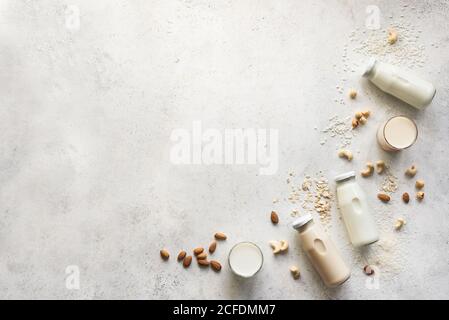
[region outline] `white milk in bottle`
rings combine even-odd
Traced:
[[[410,72],[401,69],[395,66],[371,58],[371,59],[363,75],[379,88],[418,109],[424,109],[434,98],[436,90],[433,84],[417,76]]]
[[[364,192],[355,180],[355,172],[351,171],[337,176],[335,180],[337,183],[337,195],[339,208],[352,244],[357,247],[367,245],[375,242],[379,240],[379,236],[376,224],[372,215],[371,209],[368,204],[366,196]]]

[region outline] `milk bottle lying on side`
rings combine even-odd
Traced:
[[[337,195],[339,208],[352,244],[357,247],[371,244],[379,240],[379,236],[376,224],[372,215],[371,209],[368,204],[366,196],[364,192],[355,180],[355,172],[351,171],[337,176],[334,178],[337,183]]]
[[[372,57],[363,75],[379,88],[418,109],[424,109],[434,98],[436,90],[433,84],[407,71],[386,63],[378,61]]]

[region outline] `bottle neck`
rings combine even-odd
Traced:
[[[308,221],[308,222],[297,229],[300,233],[304,232],[309,229],[313,227],[314,223],[314,222],[315,221],[312,220]]]
[[[337,187],[339,187],[345,185],[350,184],[355,182],[355,178],[354,176],[343,180],[337,181]]]
[[[377,61],[375,60],[371,60],[368,65],[363,74],[363,77],[365,77],[369,79],[372,79],[375,73],[376,65],[377,67]]]

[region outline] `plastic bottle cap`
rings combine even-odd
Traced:
[[[334,180],[337,182],[345,180],[352,177],[355,177],[355,171],[351,171],[335,176]]]
[[[368,77],[368,76],[374,67],[377,62],[377,59],[373,57],[371,57],[368,62],[364,71],[363,74],[364,77]]]
[[[298,218],[293,222],[292,227],[295,229],[297,229],[304,225],[313,219],[312,215],[309,213],[306,214]]]

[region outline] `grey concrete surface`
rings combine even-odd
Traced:
[[[447,1],[246,1],[48,0],[42,1],[0,0],[0,298],[103,299],[435,299],[449,298],[449,125],[449,32],[447,26],[449,9]],[[332,208],[332,222],[326,227],[353,271],[351,279],[339,289],[325,288],[302,252],[291,224],[290,211],[297,206],[288,203],[287,174],[293,169],[297,184],[304,175],[321,173],[329,179],[345,170],[361,170],[367,160],[388,159],[400,185],[389,205],[380,204],[375,198],[382,176],[359,180],[369,197],[382,233],[382,241],[363,251],[351,248],[335,203]],[[203,127],[220,130],[240,128],[279,129],[279,170],[273,175],[259,175],[259,165],[176,165],[170,160],[171,134],[176,129],[191,130],[193,121],[201,121]],[[394,23],[402,24],[395,54],[382,54],[385,59],[412,69],[437,85],[437,95],[430,107],[420,113],[379,91],[360,77],[359,69],[373,49],[356,49],[367,36],[367,20],[373,13],[370,4],[378,7],[381,33]],[[419,139],[412,148],[396,155],[388,155],[378,148],[374,136],[379,123],[394,114],[408,114],[419,125]],[[351,164],[336,157],[337,140],[322,132],[331,116],[347,117],[367,106],[374,112],[367,125],[356,132],[349,147],[356,156]],[[266,260],[261,273],[247,282],[234,278],[226,264],[226,254],[233,244],[247,239],[261,246]],[[198,245],[207,245],[217,230],[227,232],[229,239],[219,245],[214,257],[224,263],[220,274],[193,266],[185,271],[174,259],[179,249],[191,250]],[[413,181],[405,179],[402,171],[413,162],[419,166],[419,177],[426,181],[424,203],[401,204],[400,195],[404,190],[414,195]],[[286,238],[291,246],[288,254],[274,258],[267,241]],[[295,263],[302,271],[301,279],[294,282],[287,268]],[[272,209],[279,211],[281,225],[273,227],[267,217]],[[366,263],[377,266],[376,277],[366,277],[361,270]],[[396,217],[404,216],[408,224],[399,232],[392,230]],[[169,262],[160,261],[159,250],[164,246],[173,254]],[[349,101],[345,92],[352,87],[360,92],[356,101]],[[77,274],[79,269],[79,289],[72,281]]]

